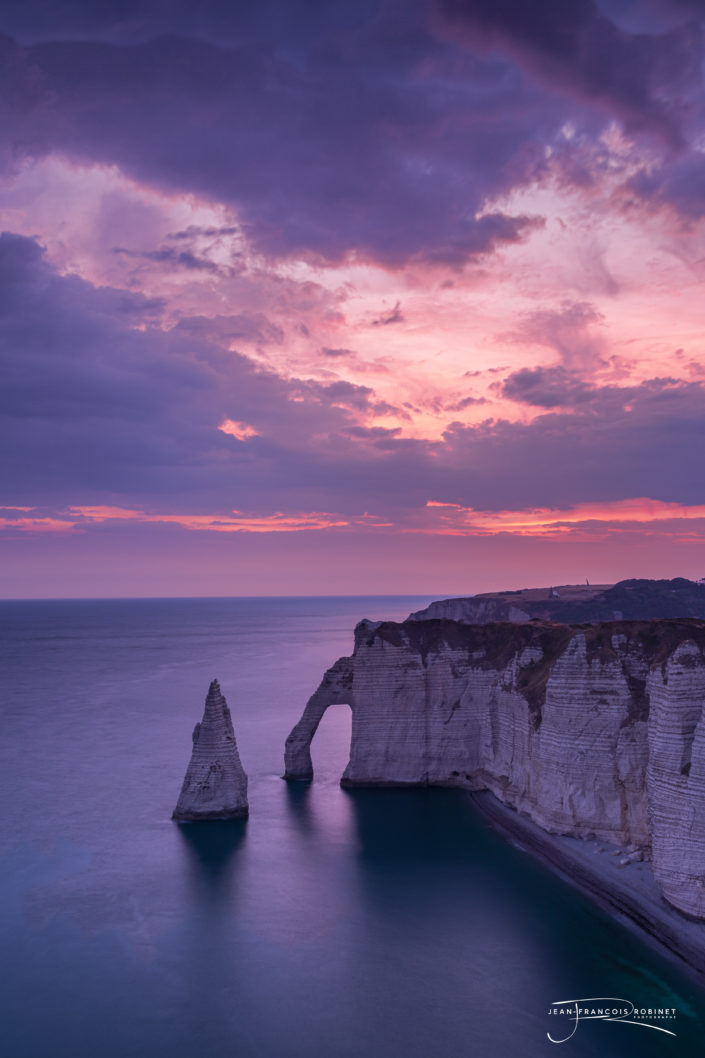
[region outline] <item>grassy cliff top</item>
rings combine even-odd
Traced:
[[[529,619],[534,618],[563,624],[623,620],[649,620],[663,618],[693,618],[705,620],[705,585],[681,577],[668,580],[630,579],[621,581],[613,585],[568,585],[491,593],[455,600],[463,616],[459,618],[469,624],[474,622],[473,613],[474,609],[492,610],[491,620],[509,620],[510,609],[523,611]],[[439,602],[427,608],[429,617],[438,616],[433,609],[444,604]],[[426,610],[413,615],[416,620],[426,620]]]

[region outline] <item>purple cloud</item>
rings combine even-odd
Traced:
[[[329,385],[283,380],[227,347],[235,331],[250,337],[272,327],[263,318],[186,319],[167,332],[149,324],[150,303],[143,298],[107,288],[96,288],[76,277],[62,277],[51,269],[36,242],[6,233],[0,237],[0,343],[5,371],[0,403],[3,447],[2,495],[12,502],[80,504],[118,501],[124,503],[226,510],[244,502],[272,507],[295,488],[291,472],[295,463],[316,462],[308,449],[311,432],[340,432],[357,421],[348,409],[366,408],[374,391],[342,382]],[[244,445],[217,430],[226,418],[246,421],[262,434]],[[148,321],[143,330],[131,326]]]
[[[656,166],[642,169],[627,182],[626,188],[654,206],[669,206],[688,222],[700,219],[705,215],[705,156],[701,153],[693,155],[686,155],[673,164]]]
[[[343,34],[318,37],[300,60],[271,49],[215,45],[202,40],[165,36],[121,48],[102,42],[51,42],[25,47],[3,40],[0,112],[5,129],[3,165],[9,170],[24,158],[59,152],[79,161],[115,164],[138,180],[219,200],[236,207],[248,236],[263,253],[279,256],[295,254],[337,261],[351,254],[397,266],[416,260],[458,266],[499,246],[523,239],[539,221],[529,216],[482,212],[488,199],[527,180],[544,158],[538,139],[550,139],[569,114],[564,105],[526,84],[516,68],[493,59],[473,59],[429,33],[422,19],[407,16],[407,33],[398,40],[391,30],[399,28],[391,15]],[[178,252],[164,248],[160,260],[179,261]],[[183,258],[182,266],[199,267],[199,260]]]
[[[507,377],[501,387],[502,395],[512,400],[532,405],[546,408],[572,406],[590,400],[594,391],[592,387],[574,374],[560,367],[540,367],[533,369],[520,369]]]
[[[5,375],[0,393],[1,493],[6,504],[51,507],[109,503],[164,512],[227,512],[235,508],[263,511],[323,510],[390,517],[400,525],[430,499],[486,509],[550,506],[644,495],[667,501],[704,503],[705,495],[699,463],[685,454],[700,451],[705,443],[705,386],[663,378],[632,386],[589,386],[562,368],[516,372],[505,381],[507,395],[538,407],[556,408],[525,424],[490,420],[474,426],[451,423],[441,441],[410,439],[359,418],[381,410],[371,388],[340,381],[331,383],[281,378],[228,348],[228,319],[213,328],[183,325],[165,332],[150,324],[149,308],[142,298],[55,273],[33,240],[4,234],[0,239],[0,339]],[[247,423],[257,434],[243,441],[217,430],[224,419]]]
[[[604,321],[604,317],[590,303],[565,301],[559,309],[540,309],[525,316],[514,331],[507,336],[511,341],[521,345],[528,343],[541,345],[555,350],[566,368],[588,372],[604,362],[606,343],[598,328]]]
[[[357,356],[354,351],[346,348],[336,348],[324,347],[320,350],[324,356],[330,358],[343,359]]]
[[[397,301],[393,309],[383,314],[372,321],[372,326],[385,326],[396,323],[403,322],[405,318],[401,310],[401,302]]]
[[[215,341],[227,343],[239,341],[255,342],[262,345],[273,343],[281,344],[285,336],[281,327],[270,320],[261,312],[254,313],[242,313],[230,316],[202,316],[182,317],[175,326],[178,332],[199,338],[205,341]]]
[[[530,5],[521,0],[440,0],[440,8],[451,30],[464,36],[471,45],[497,48],[511,55],[540,81],[590,102],[597,102],[620,118],[631,131],[654,131],[675,147],[683,144],[681,117],[674,95],[687,92],[695,79],[700,84],[699,64],[702,59],[703,36],[693,24],[658,35],[626,32],[603,14],[595,0],[572,0],[563,4],[550,0],[535,0]]]
[[[57,152],[81,162],[114,164],[136,179],[170,190],[195,193],[235,207],[255,248],[276,257],[296,255],[336,262],[349,256],[370,258],[394,268],[414,261],[456,267],[528,236],[541,218],[490,210],[495,197],[532,182],[547,169],[546,146],[560,146],[560,130],[568,121],[595,136],[613,119],[635,132],[657,133],[666,142],[664,186],[675,163],[671,148],[684,145],[685,127],[702,110],[702,33],[692,22],[660,33],[629,32],[590,0],[559,4],[546,0],[442,0],[404,4],[374,2],[324,5],[269,0],[261,5],[161,3],[53,3],[3,4],[0,27],[22,41],[0,40],[0,165],[10,171],[25,159]],[[177,244],[182,232],[174,235],[174,244],[151,251],[163,266],[213,270],[213,263]]]
[[[696,505],[705,501],[705,490],[696,462],[686,454],[698,451],[705,440],[705,387],[700,383],[685,383],[669,379],[653,379],[635,387],[587,387],[557,368],[516,373],[507,380],[512,398],[539,406],[576,405],[537,416],[531,423],[490,422],[474,428],[453,424],[445,434],[448,464],[465,469],[465,486],[455,493],[435,494],[434,499],[480,507],[517,508],[535,506],[563,507],[581,502],[616,500],[631,496],[647,496],[665,501]]]
[[[256,4],[233,3],[229,0],[202,0],[196,8],[189,0],[66,0],[59,5],[53,0],[3,0],[1,24],[6,31],[24,41],[93,39],[125,45],[138,43],[169,32],[193,36],[214,43],[246,43],[251,46],[274,41],[296,52],[322,33],[333,33],[352,29],[374,16],[381,5],[379,0],[357,0],[353,3],[313,4],[308,0],[260,0]]]

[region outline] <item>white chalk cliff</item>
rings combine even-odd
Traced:
[[[356,627],[354,652],[329,668],[286,743],[286,779],[311,778],[310,742],[324,712],[331,703],[348,703],[352,710],[351,757],[341,782],[347,785],[438,785],[490,791],[504,803],[524,812],[549,832],[604,840],[641,850],[652,862],[655,877],[667,902],[692,916],[705,917],[705,623],[695,620],[622,621],[580,627],[539,622],[472,625],[446,620],[418,620],[401,623],[361,623]]]
[[[248,815],[247,778],[240,761],[230,711],[216,679],[209,686],[202,722],[196,724],[193,733],[193,749],[179,798],[172,819],[183,821],[242,818]]]

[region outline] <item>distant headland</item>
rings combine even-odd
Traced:
[[[408,620],[449,619],[465,623],[482,624],[494,621],[506,621],[517,623],[534,619],[564,623],[601,622],[617,620],[634,620],[689,617],[705,620],[705,580],[693,581],[681,577],[668,580],[629,579],[613,584],[595,584],[565,585],[481,594],[468,597],[447,599],[431,603],[426,609],[409,615]]]

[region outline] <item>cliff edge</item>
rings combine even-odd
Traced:
[[[411,614],[407,620],[447,619],[474,624],[508,621],[518,623],[537,618],[545,621],[574,623],[665,618],[693,618],[705,620],[705,583],[691,581],[684,578],[661,580],[639,579],[624,580],[612,585],[565,585],[481,594],[468,597],[437,600],[423,610]]]
[[[537,622],[468,624],[447,620],[408,620],[401,623],[364,621],[357,625],[353,655],[339,659],[326,673],[286,743],[286,779],[311,778],[310,744],[324,711],[333,703],[348,703],[352,711],[351,757],[341,781],[347,785],[441,785],[488,791],[551,833],[613,842],[652,862],[654,878],[668,903],[695,918],[705,918],[705,622],[690,618],[575,625]]]

